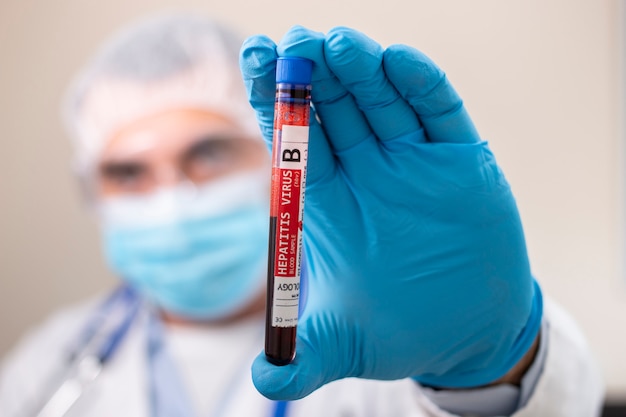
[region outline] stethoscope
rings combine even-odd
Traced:
[[[142,300],[132,288],[124,285],[118,288],[107,297],[97,309],[95,314],[90,317],[76,341],[65,358],[61,371],[55,374],[47,384],[48,389],[42,396],[45,400],[37,404],[32,411],[27,412],[23,416],[36,417],[64,417],[82,395],[86,389],[100,374],[102,370],[115,354],[121,345],[141,307]],[[272,403],[270,417],[287,417],[290,402],[277,401]]]

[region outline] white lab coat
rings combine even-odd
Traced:
[[[603,383],[583,336],[571,318],[550,300],[545,300],[545,314],[550,323],[548,351],[544,369],[533,394],[527,405],[516,413],[514,417],[590,417],[599,415],[603,396]],[[328,417],[371,416],[450,417],[454,415],[443,411],[425,397],[418,385],[409,379],[388,382],[354,379],[345,379],[328,384],[306,398],[291,404],[288,417]],[[93,306],[89,304],[66,310],[53,317],[23,340],[5,360],[0,371],[0,417],[14,417],[20,408],[36,399],[49,375],[59,363],[61,353],[71,338],[75,337]],[[133,328],[115,357],[70,411],[67,416],[96,417],[149,417],[145,333],[140,324]],[[205,405],[212,411],[201,415],[212,415],[214,408],[224,408],[220,416],[247,417],[270,417],[271,403],[256,392],[251,382],[248,365],[261,348],[262,339],[258,337],[239,339],[228,334],[213,334],[203,338],[220,337],[219,343],[240,346],[247,343],[250,349],[247,360],[237,359],[243,366],[231,366],[227,372],[199,368],[199,376],[221,381],[212,385],[230,391],[218,393],[229,398],[223,401],[216,397],[216,403]],[[219,358],[219,352],[211,352],[207,355]]]

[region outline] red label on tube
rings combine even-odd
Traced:
[[[271,194],[271,216],[276,219],[274,248],[273,275],[272,325],[278,327],[292,327],[297,325],[301,263],[302,227],[301,228],[304,204],[304,190],[306,178],[306,168],[308,148],[308,126],[295,126],[282,124],[282,131],[278,132],[276,145],[274,149],[273,186]]]
[[[300,191],[302,176],[302,171],[295,169],[280,169],[280,178],[279,182],[280,186],[279,197],[280,213],[277,217],[276,243],[275,262],[274,273],[276,277],[290,277],[297,278],[298,274],[297,265],[299,238],[300,198]]]

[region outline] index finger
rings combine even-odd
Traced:
[[[424,140],[419,121],[410,105],[406,103],[387,78],[383,70],[383,49],[379,44],[362,33],[346,27],[336,27],[329,32],[324,46],[324,54],[328,65],[343,85],[351,94],[379,139],[384,142],[411,134],[414,140]]]

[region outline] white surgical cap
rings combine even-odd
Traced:
[[[242,40],[230,31],[213,21],[201,17],[183,14],[148,18],[123,29],[104,44],[71,85],[65,99],[63,114],[67,127],[75,143],[75,162],[80,173],[92,168],[106,142],[119,129],[139,118],[170,109],[179,108],[203,109],[223,115],[239,125],[248,136],[260,136],[253,112],[247,100],[238,65],[238,53]]]

